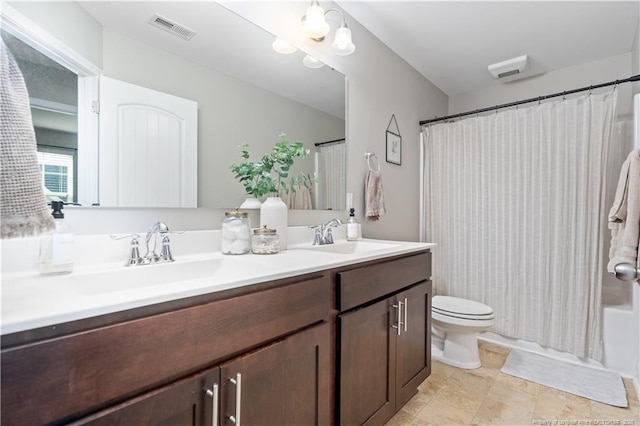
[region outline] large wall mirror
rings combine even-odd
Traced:
[[[284,132],[291,141],[301,140],[312,153],[308,158],[298,161],[292,172],[316,173],[319,179],[312,189],[312,208],[344,210],[346,185],[345,94],[346,79],[342,74],[321,63],[319,68],[310,68],[306,53],[299,51],[289,54],[278,53],[272,47],[275,37],[215,2],[160,1],[156,2],[103,2],[87,1],[74,4],[50,2],[7,2],[17,12],[38,22],[38,6],[60,16],[49,16],[46,31],[56,37],[55,25],[76,31],[93,26],[99,33],[76,34],[79,41],[99,48],[102,62],[96,65],[106,77],[192,100],[198,103],[197,207],[229,208],[240,205],[247,196],[228,168],[230,164],[241,161],[239,146],[248,143],[252,158],[257,159],[272,148]],[[70,201],[83,199],[82,188],[77,183],[78,156],[77,126],[76,114],[78,93],[76,76],[34,49],[24,43],[24,39],[5,28],[1,31],[3,39],[17,58],[29,87],[37,139],[49,163],[44,179],[57,184],[54,194]],[[194,36],[188,40],[175,35],[195,31]],[[160,19],[160,27],[148,23],[155,17]],[[178,27],[160,29],[166,21]],[[100,203],[99,192],[96,199],[81,205]],[[75,13],[67,13],[71,5],[77,9]]]

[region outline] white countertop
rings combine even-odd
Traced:
[[[175,263],[124,267],[121,260],[82,266],[76,266],[73,273],[59,276],[40,276],[35,270],[6,273],[4,266],[11,257],[3,247],[3,269],[1,289],[1,316],[0,331],[2,335],[130,309],[249,285],[328,269],[432,248],[436,244],[411,242],[366,240],[359,240],[365,245],[370,243],[377,248],[349,253],[351,247],[344,246],[344,253],[326,252],[308,243],[292,245],[286,250],[274,255],[254,255],[226,256],[217,251],[211,251],[178,256]],[[354,244],[346,241],[336,241],[336,247],[343,245]]]

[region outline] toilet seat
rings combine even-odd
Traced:
[[[448,296],[441,296],[440,295],[432,297],[432,312],[442,316],[458,319],[484,321],[494,319],[494,314],[493,309],[489,306],[475,301]]]

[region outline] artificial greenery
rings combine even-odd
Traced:
[[[241,157],[245,160],[240,163],[230,165],[231,170],[243,186],[246,193],[254,197],[259,198],[268,194],[279,194],[281,190],[288,193],[301,186],[310,187],[310,183],[317,179],[309,174],[301,173],[290,178],[288,183],[289,172],[296,158],[306,158],[311,151],[305,148],[301,141],[289,142],[284,133],[280,135],[281,141],[276,143],[270,152],[266,154],[258,161],[251,161],[248,149],[249,145],[244,143],[241,147]]]

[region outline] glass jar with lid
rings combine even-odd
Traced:
[[[248,253],[251,247],[250,243],[251,233],[251,229],[250,220],[247,212],[243,212],[236,209],[233,211],[225,212],[225,217],[222,224],[221,241],[221,250],[223,254],[229,254],[236,255]]]
[[[251,241],[251,251],[255,254],[275,254],[279,252],[280,241],[275,229],[269,229],[266,225],[262,228],[254,229]]]

